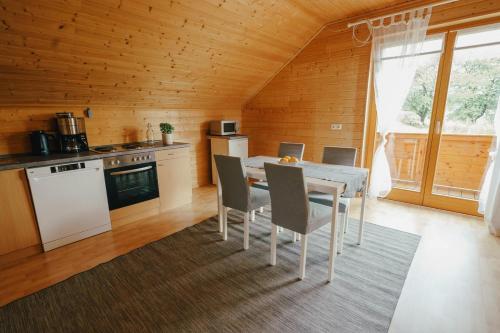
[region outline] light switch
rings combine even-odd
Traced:
[[[334,123],[332,123],[331,126],[331,130],[341,130],[342,128],[342,124]]]

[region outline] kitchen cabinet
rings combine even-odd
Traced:
[[[215,155],[226,155],[239,157],[244,158],[248,158],[248,137],[239,135],[235,136],[219,136],[221,137],[212,136],[210,137],[211,145],[211,154],[212,176],[212,183],[217,185],[218,176],[214,158],[212,157]]]
[[[0,172],[0,256],[18,250],[25,249],[29,247],[38,246],[41,242],[27,179],[25,169],[14,169]]]
[[[156,152],[157,169],[159,189],[160,199],[160,210],[163,211],[175,208],[192,202],[192,195],[191,172],[189,148],[179,148],[159,151]]]

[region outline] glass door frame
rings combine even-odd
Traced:
[[[437,166],[442,127],[445,113],[452,65],[454,48],[458,30],[473,27],[486,25],[500,22],[499,18],[477,21],[446,28],[430,30],[427,35],[444,33],[443,47],[439,63],[430,122],[422,176],[422,185],[420,191],[413,191],[394,187],[386,199],[420,205],[472,215],[481,216],[478,212],[478,202],[474,200],[438,195],[432,193],[435,172]],[[376,128],[376,108],[374,96],[373,71],[370,76],[370,91],[366,133],[367,137],[366,142],[365,166],[371,169],[377,133]]]
[[[438,81],[436,87],[436,92],[433,109],[429,137],[428,159],[426,159],[426,173],[423,178],[422,205],[471,215],[480,215],[478,212],[478,202],[474,200],[460,198],[441,195],[433,194],[433,186],[437,167],[444,119],[448,94],[448,90],[450,81],[454,49],[457,35],[457,31],[451,31],[446,34],[444,48],[441,60]]]

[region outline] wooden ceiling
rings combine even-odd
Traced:
[[[75,104],[153,106],[184,108],[240,105],[285,63],[327,22],[405,1],[381,0],[346,1],[342,0],[169,0],[0,0],[0,105]]]

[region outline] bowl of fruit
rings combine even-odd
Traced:
[[[300,161],[294,156],[285,156],[279,160],[279,164],[290,165],[295,165]]]

